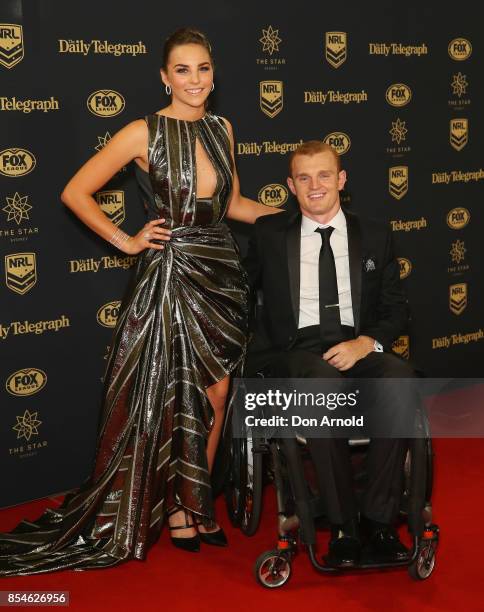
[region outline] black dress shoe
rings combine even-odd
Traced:
[[[370,522],[369,548],[369,552],[372,557],[390,562],[395,561],[404,561],[409,559],[409,551],[400,540],[397,531],[392,525],[382,523]]]
[[[200,552],[200,538],[198,534],[194,536],[185,538],[181,537],[174,537],[170,535],[171,541],[175,547],[188,552]],[[191,527],[195,527],[194,523],[188,523],[188,514],[184,508],[176,506],[167,512],[168,517],[183,509],[184,512],[185,524],[180,526],[169,526],[170,532],[181,529],[186,529]]]
[[[360,557],[361,547],[361,543],[358,532],[358,525],[356,519],[352,519],[341,525],[331,525],[331,537],[328,554],[323,559],[330,565],[336,567],[351,567],[357,564]]]
[[[225,534],[222,528],[214,532],[207,533],[199,532],[199,536],[202,542],[206,544],[223,547],[229,545]]]
[[[228,545],[227,538],[223,529],[219,528],[218,530],[211,532],[199,532],[199,536],[201,541],[206,544],[223,547]],[[197,526],[202,524],[201,522],[195,521]]]

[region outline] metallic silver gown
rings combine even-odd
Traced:
[[[158,539],[167,507],[177,501],[210,524],[214,517],[211,483],[207,468],[206,443],[215,416],[204,389],[240,367],[246,351],[248,303],[248,281],[239,260],[237,246],[223,220],[231,196],[233,167],[227,130],[222,119],[208,112],[201,120],[188,122],[154,114],[146,117],[149,133],[149,174],[136,167],[137,179],[151,219],[164,217],[174,234],[164,250],[147,249],[139,255],[133,280],[122,303],[106,368],[103,403],[94,469],[89,479],[78,489],[68,494],[60,508],[46,510],[36,521],[22,521],[12,532],[0,534],[0,576],[23,575],[73,568],[78,569],[109,567],[129,558],[144,559],[150,546]],[[195,150],[197,137],[218,175],[214,197],[197,200]]]

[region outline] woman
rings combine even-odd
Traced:
[[[198,551],[200,539],[208,544],[225,545],[225,535],[215,522],[210,476],[222,424],[230,374],[240,365],[245,355],[247,319],[247,283],[231,233],[221,221],[225,217],[253,224],[259,215],[278,212],[241,196],[235,167],[232,129],[228,121],[207,111],[205,103],[213,87],[213,63],[210,45],[202,32],[184,28],[171,35],[165,44],[161,75],[171,102],[168,106],[121,129],[100,152],[86,162],[65,187],[61,200],[90,228],[127,254],[139,254],[134,278],[122,304],[111,347],[105,377],[104,401],[97,443],[95,467],[89,481],[67,496],[59,509],[48,509],[36,522],[21,522],[14,532],[0,535],[0,575],[31,574],[69,568],[83,569],[111,566],[129,558],[144,559],[150,546],[157,540],[166,513],[175,545],[186,550]],[[137,179],[148,209],[148,223],[134,236],[127,236],[104,215],[92,197],[117,171],[134,159]]]

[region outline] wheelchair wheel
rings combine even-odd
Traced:
[[[436,547],[434,543],[431,541],[422,545],[420,545],[418,555],[416,559],[408,568],[409,575],[415,580],[424,580],[430,577],[435,567]]]
[[[225,495],[228,513],[233,525],[240,528],[245,535],[252,536],[257,530],[260,522],[262,498],[262,467],[263,461],[262,452],[253,450],[259,448],[259,440],[248,438],[234,439],[232,443],[231,463],[229,479],[225,489]]]
[[[247,536],[251,536],[255,534],[259,526],[261,514],[262,496],[262,479],[263,457],[261,452],[256,450],[258,441],[250,439],[246,439],[247,445],[247,473],[245,499],[242,511],[240,527],[242,532]]]
[[[256,561],[254,568],[254,572],[257,582],[262,586],[266,588],[277,588],[282,586],[287,583],[291,575],[291,560],[289,555],[276,549],[261,554]]]

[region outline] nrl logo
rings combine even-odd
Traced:
[[[409,359],[409,335],[405,336],[400,336],[392,345],[392,351],[397,354],[406,359]]]
[[[0,23],[0,64],[9,70],[20,62],[24,58],[23,35],[22,26],[14,24],[8,24]]]
[[[395,199],[399,200],[407,194],[409,180],[408,175],[408,166],[396,166],[389,168],[389,192]]]
[[[452,147],[458,151],[462,150],[468,142],[468,120],[465,118],[450,119],[450,143]]]
[[[119,226],[125,220],[125,208],[124,191],[120,190],[110,190],[108,191],[101,191],[96,193],[95,198],[101,209],[115,225]]]
[[[347,34],[344,32],[325,32],[325,57],[329,64],[334,68],[338,68],[347,60]]]
[[[260,81],[260,108],[268,117],[273,118],[283,109],[283,81]]]
[[[452,313],[456,315],[460,315],[464,311],[466,307],[468,302],[467,295],[467,283],[460,283],[449,286],[449,307]]]
[[[36,253],[16,253],[5,256],[5,266],[6,284],[9,289],[21,295],[25,294],[35,285],[37,280],[36,261]]]

